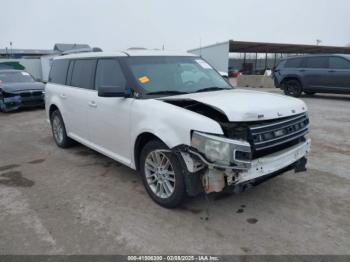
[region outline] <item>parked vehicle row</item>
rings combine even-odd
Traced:
[[[310,150],[309,123],[306,104],[301,100],[274,94],[234,89],[205,61],[199,57],[187,54],[144,50],[113,53],[90,53],[70,55],[59,57],[54,60],[46,90],[46,110],[56,144],[63,148],[69,147],[75,140],[99,152],[140,172],[145,187],[152,200],[165,207],[176,207],[188,196],[230,190],[240,190],[248,185],[257,184],[272,177],[293,169],[297,172],[305,170],[307,154]]]
[[[350,55],[306,55],[308,56],[290,57],[281,61],[274,71],[274,76],[275,86],[282,89],[286,95],[297,97],[299,97],[303,92],[307,94],[324,93],[346,94],[350,94]]]
[[[29,107],[33,107],[44,106],[44,90],[45,86],[43,83],[35,81],[33,77],[28,73],[24,71],[14,70],[0,70],[0,111],[5,112],[15,111],[20,108]]]

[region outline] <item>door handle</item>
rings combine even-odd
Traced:
[[[306,70],[305,69],[301,69],[301,70],[298,71],[300,72],[306,72]]]
[[[60,94],[60,96],[62,99],[66,99],[68,97],[64,94]]]
[[[89,104],[90,107],[95,108],[97,107],[97,105],[95,101],[90,101]]]
[[[333,73],[336,71],[334,70],[330,70],[327,72]]]

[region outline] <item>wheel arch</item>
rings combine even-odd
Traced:
[[[49,108],[49,118],[51,121],[51,116],[53,112],[57,110],[60,111],[57,105],[53,104],[51,104]]]
[[[288,75],[286,76],[282,79],[281,84],[282,85],[287,81],[291,80],[295,80],[299,82],[300,83],[302,88],[304,87],[304,85],[301,78],[299,76],[295,75]]]
[[[144,132],[140,134],[139,134],[136,139],[134,145],[134,161],[135,167],[137,171],[140,169],[140,158],[141,152],[144,146],[150,141],[154,140],[158,140],[165,144],[166,146],[166,143],[160,138],[154,134],[150,132]]]

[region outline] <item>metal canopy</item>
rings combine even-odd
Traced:
[[[313,54],[311,53],[326,54],[350,54],[350,47],[323,46],[315,45],[309,45],[287,44],[269,43],[249,42],[237,41],[229,40],[229,49],[230,53],[293,53],[308,53]]]

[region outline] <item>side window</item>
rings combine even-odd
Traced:
[[[329,68],[334,69],[350,69],[350,62],[343,58],[339,57],[330,57],[329,60]]]
[[[302,63],[302,58],[290,58],[292,59],[288,59],[285,64],[285,68],[300,68]]]
[[[83,59],[79,60],[75,60],[71,80],[71,86],[87,89],[92,89],[94,88],[93,84],[93,80],[96,62],[96,60],[94,59]]]
[[[329,60],[329,58],[327,57],[310,57],[306,59],[306,67],[308,68],[321,69],[328,68]]]
[[[69,62],[69,60],[63,59],[54,60],[54,61],[50,71],[48,83],[49,82],[64,85],[66,84],[66,80]]]
[[[95,83],[95,88],[97,91],[100,87],[109,88],[120,91],[120,92],[124,92],[126,84],[126,80],[119,63],[116,59],[99,59],[97,65]]]

